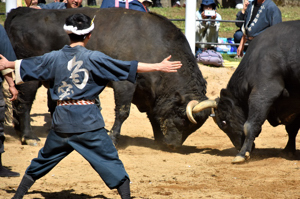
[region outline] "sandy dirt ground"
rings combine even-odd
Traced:
[[[118,148],[119,154],[131,179],[131,188],[132,198],[141,199],[194,199],[201,198],[234,199],[295,199],[300,198],[300,156],[299,152],[300,140],[297,141],[297,152],[295,157],[287,160],[280,152],[284,148],[288,138],[283,126],[274,128],[266,122],[263,126],[262,134],[256,139],[256,149],[251,155],[250,161],[244,164],[234,165],[230,163],[237,152],[228,138],[215,124],[211,118],[199,129],[188,137],[181,149],[174,151],[161,150],[154,141],[152,129],[149,121],[144,113],[140,113],[133,104],[128,120],[123,124],[121,141]],[[80,199],[99,198],[110,199],[119,198],[116,190],[111,190],[107,187],[85,159],[76,152],[73,152],[63,160],[49,173],[35,183],[24,198],[69,199]],[[38,150],[42,147],[50,127],[50,116],[47,111],[46,98],[46,92],[45,88],[40,88],[31,113],[32,119],[32,128],[41,138],[41,145],[36,147],[21,145],[12,126],[6,126],[5,131],[7,138],[5,144],[6,151],[3,155],[3,164],[11,169],[19,172],[23,175],[31,160],[37,156]],[[218,96],[221,88],[225,88],[229,79],[234,71],[234,68],[216,68],[201,66],[201,70],[208,83],[207,95],[210,99]],[[106,128],[110,129],[114,120],[114,102],[112,89],[107,88],[100,96],[103,107],[103,113],[106,124]],[[6,199],[12,197],[22,177],[15,178],[0,178],[0,199]]]

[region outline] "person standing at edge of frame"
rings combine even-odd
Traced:
[[[130,184],[129,177],[119,157],[116,149],[105,128],[104,120],[94,100],[103,90],[109,81],[114,81],[127,80],[134,83],[136,80],[137,73],[142,73],[158,71],[172,73],[180,69],[182,65],[180,61],[169,61],[171,56],[165,58],[162,62],[153,64],[134,61],[123,61],[114,59],[98,51],[92,51],[85,48],[85,46],[90,39],[94,24],[90,17],[79,13],[70,16],[65,20],[64,30],[69,36],[71,44],[65,46],[60,50],[47,53],[41,56],[29,58],[21,60],[9,61],[1,55],[0,66],[0,70],[9,68],[15,69],[16,83],[20,84],[27,81],[38,80],[51,80],[55,84],[50,88],[51,98],[58,101],[53,116],[52,125],[44,146],[39,152],[38,157],[33,159],[28,167],[16,192],[13,199],[20,199],[25,195],[34,182],[45,175],[61,161],[65,157],[74,150],[81,154],[92,166],[110,189],[117,189],[122,199],[130,199]]]

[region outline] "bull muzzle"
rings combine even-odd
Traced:
[[[203,110],[208,108],[212,108],[212,110],[217,108],[217,102],[214,100],[207,100],[200,102],[196,100],[193,100],[189,102],[186,108],[186,113],[189,120],[191,122],[195,124],[197,124],[197,121],[194,119],[193,114],[193,113],[197,113]]]

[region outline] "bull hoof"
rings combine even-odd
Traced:
[[[246,158],[241,156],[237,156],[232,160],[232,164],[236,164],[243,163],[246,161]]]
[[[280,152],[280,156],[281,156],[288,159],[292,159],[296,157],[296,151],[295,150],[291,150],[285,149]]]
[[[39,146],[40,142],[40,140],[34,139],[27,139],[23,138],[22,141],[22,145],[37,146]]]
[[[246,151],[245,156],[246,157],[240,156],[239,155],[235,157],[232,161],[233,164],[236,164],[243,163],[248,160],[250,159],[250,154],[251,153],[247,152]]]
[[[115,147],[117,146],[118,140],[113,134],[114,133],[108,132],[108,134],[112,141]]]

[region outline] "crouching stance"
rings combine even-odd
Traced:
[[[81,14],[74,14],[66,19],[64,29],[70,38],[72,44],[64,46],[60,51],[53,51],[42,56],[35,57],[11,62],[1,55],[0,66],[0,70],[10,68],[15,69],[16,84],[20,84],[25,81],[38,80],[46,80],[51,81],[50,91],[52,99],[58,101],[52,120],[52,125],[44,146],[39,152],[38,157],[33,159],[24,176],[13,198],[23,198],[23,197],[36,180],[44,176],[64,158],[74,150],[80,153],[92,166],[110,189],[117,189],[122,198],[130,198],[129,178],[114,146],[104,127],[104,121],[98,107],[95,105],[94,100],[101,92],[105,87],[109,81],[127,80],[134,83],[136,79],[136,74],[140,72],[150,72],[154,71],[171,72],[176,72],[182,65],[180,61],[169,61],[171,55],[160,63],[151,64],[134,61],[123,61],[114,59],[98,51],[92,51],[85,48],[86,43],[89,41],[94,25],[92,21],[88,16]]]

